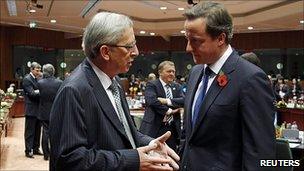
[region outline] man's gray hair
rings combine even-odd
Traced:
[[[94,16],[86,28],[83,37],[83,43],[82,43],[85,54],[90,58],[95,58],[99,53],[99,49],[102,45],[106,44],[110,45],[114,45],[118,43],[124,33],[125,29],[132,27],[133,27],[133,23],[130,18],[124,15],[115,13],[105,12],[100,12]]]
[[[50,77],[54,75],[55,71],[55,69],[53,65],[51,64],[47,64],[43,65],[43,69],[42,67],[43,72],[43,76],[46,77]]]
[[[232,17],[225,8],[222,4],[213,2],[206,2],[204,3],[200,3],[196,5],[184,13],[184,16],[189,20],[193,20],[201,17],[205,19],[206,23],[206,32],[213,38],[214,38],[218,37],[221,33],[225,33],[226,35],[226,40],[225,40],[227,44],[230,43],[233,36],[233,24]]]
[[[35,70],[33,69],[37,68],[41,69],[41,65],[40,64],[36,62],[32,62],[30,68],[31,70]]]
[[[159,73],[163,71],[161,70],[164,70],[166,65],[175,67],[174,63],[171,61],[165,61],[161,62],[158,66],[158,71]]]

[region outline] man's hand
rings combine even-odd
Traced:
[[[171,132],[169,131],[166,132],[166,133],[161,136],[150,142],[150,145],[157,144],[157,148],[156,149],[152,151],[152,155],[153,153],[157,153],[161,156],[163,156],[170,160],[169,164],[174,170],[178,170],[179,168],[178,164],[177,163],[180,159],[180,157],[164,142],[171,136]]]
[[[157,99],[159,100],[161,104],[167,105],[167,99],[165,98],[158,97]]]
[[[169,166],[169,163],[171,163],[170,159],[162,157],[163,156],[151,156],[146,153],[149,153],[157,148],[158,148],[156,143],[154,143],[147,146],[142,147],[138,148],[137,149],[139,155],[140,161],[140,171],[148,171],[153,170],[158,171],[156,170],[165,171],[171,171],[174,169]]]

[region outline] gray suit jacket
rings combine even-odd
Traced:
[[[51,111],[50,122],[50,142],[51,146],[50,163],[50,171],[67,170],[117,170],[139,170],[139,158],[137,150],[133,149],[130,143],[122,125],[100,81],[87,60],[86,58],[73,72],[70,77],[65,80],[58,92]],[[147,145],[153,138],[144,135],[137,131],[131,118],[126,100],[122,89],[120,89],[122,97],[122,104],[134,138],[137,147]]]
[[[257,171],[262,169],[259,165],[261,159],[275,159],[275,135],[273,123],[274,109],[273,101],[274,99],[270,83],[266,75],[261,69],[239,57],[235,50],[229,57],[221,69],[228,78],[228,82],[224,87],[220,86],[217,80],[218,75],[214,80],[205,97],[200,109],[200,114],[193,129],[191,122],[192,110],[191,112],[195,92],[202,77],[203,69],[203,65],[196,65],[192,70],[189,78],[187,91],[185,99],[185,116],[186,138],[182,158],[181,170],[197,170],[201,171],[218,170],[232,171],[247,170]]]

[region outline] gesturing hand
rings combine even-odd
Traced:
[[[171,133],[172,132],[168,131],[166,133],[161,136],[150,142],[150,145],[157,144],[157,147],[149,153],[150,155],[155,156],[159,156],[170,160],[169,163],[169,164],[174,170],[178,170],[179,168],[178,164],[175,162],[177,162],[181,159],[180,158],[165,142],[171,135]]]
[[[139,155],[140,161],[140,170],[143,171],[149,171],[153,170],[158,171],[158,170],[163,171],[172,171],[173,169],[168,164],[170,163],[170,159],[165,158],[158,156],[151,156],[146,153],[149,153],[157,148],[157,144],[155,143],[146,146],[138,148],[137,149]]]

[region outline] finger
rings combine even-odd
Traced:
[[[170,164],[170,162],[171,162],[169,158],[165,158],[154,156],[149,156],[148,154],[148,158],[149,162],[156,164],[160,164],[165,165],[166,164]]]
[[[162,171],[173,171],[173,168],[168,165],[162,165],[164,166],[160,165],[151,165],[150,167],[149,165],[149,170]]]
[[[168,157],[170,160],[170,164],[174,170],[179,170],[179,166],[169,155]]]
[[[151,144],[149,144],[149,145],[137,148],[137,150],[143,152],[143,153],[147,153],[152,150],[155,150],[157,148],[157,144],[153,143]]]
[[[166,145],[167,149],[167,151],[168,155],[176,161],[179,161],[180,160],[180,156],[179,158],[178,154],[176,154],[176,152],[170,148],[170,147]]]
[[[166,133],[156,139],[157,140],[162,143],[165,143],[166,140],[169,139],[170,135],[171,137],[171,133],[172,132],[168,131]]]

